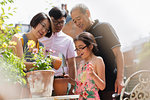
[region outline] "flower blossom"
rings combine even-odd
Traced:
[[[4,48],[8,47],[8,44],[4,42],[2,45],[3,49]]]
[[[38,52],[38,48],[34,48],[32,53],[35,54],[39,53]]]
[[[29,40],[27,44],[28,48],[32,48],[35,47],[36,43],[35,45],[35,41],[31,40]]]

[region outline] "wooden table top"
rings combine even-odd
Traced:
[[[55,96],[47,97],[33,98],[19,99],[20,100],[65,100],[74,99],[78,99],[79,97],[79,95],[65,95],[63,96]]]

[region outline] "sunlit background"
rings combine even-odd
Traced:
[[[150,35],[150,12],[149,14],[150,5],[149,7],[150,1],[148,0],[48,0],[15,0],[15,4],[14,2],[13,6],[17,7],[16,14],[7,21],[9,23],[29,24],[29,23],[31,19],[35,14],[39,12],[43,12],[48,13],[52,6],[61,6],[62,3],[67,5],[69,11],[71,10],[72,6],[76,5],[74,4],[82,3],[86,4],[89,8],[91,12],[92,17],[93,21],[94,19],[98,19],[103,22],[109,22],[115,29],[119,37],[122,44],[122,48],[125,48],[131,45],[133,41],[137,40],[138,39],[143,38]]]

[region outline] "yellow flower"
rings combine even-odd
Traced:
[[[18,26],[16,27],[17,31],[20,27]]]
[[[2,27],[3,22],[0,18],[0,24]]]
[[[33,40],[29,40],[27,44],[28,47],[31,48],[35,47],[36,44],[35,43]]]
[[[9,45],[4,42],[2,45],[2,47],[7,48],[5,47],[9,47],[7,46]]]
[[[3,27],[0,23],[0,29],[3,29]]]
[[[10,41],[9,44],[10,45],[14,45],[14,46],[18,44],[14,41]]]

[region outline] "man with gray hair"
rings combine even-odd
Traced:
[[[91,18],[91,14],[87,6],[83,4],[79,4],[72,8],[71,12],[71,16],[74,23],[80,28],[84,31],[90,32],[90,33],[94,35],[95,38],[98,45],[99,52],[95,55],[97,56],[101,56],[103,59],[105,64],[106,82],[106,87],[102,92],[100,89],[99,94],[101,100],[112,100],[112,94],[116,92],[119,94],[120,94],[123,87],[124,87],[124,83],[123,79],[124,75],[124,63],[123,54],[120,49],[121,47],[121,45],[119,39],[116,34],[115,30],[113,28],[109,23],[99,22],[99,20],[94,20],[94,22]]]

